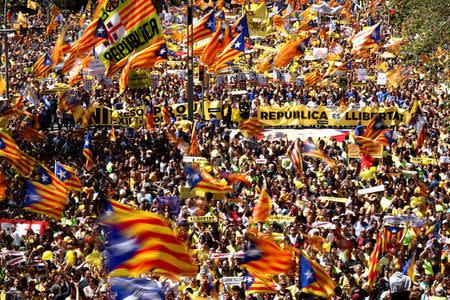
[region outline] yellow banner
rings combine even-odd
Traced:
[[[320,199],[318,200],[323,201],[330,201],[337,202],[346,203],[350,200],[347,198],[330,197],[322,196],[318,198]]]
[[[430,164],[437,165],[437,159],[426,157],[412,157],[411,160],[411,162],[418,164],[422,164],[426,165]]]
[[[149,87],[153,84],[151,84],[150,70],[140,70],[136,71],[130,71],[128,74],[128,85],[130,89],[135,89]]]
[[[217,218],[213,216],[189,216],[188,219],[188,223],[212,223],[217,222]]]
[[[295,217],[289,216],[275,215],[271,215],[268,217],[268,221],[273,222],[285,222],[290,223],[295,221]]]
[[[359,119],[363,125],[367,125],[375,114],[379,114],[385,125],[398,125],[406,120],[408,112],[395,107],[383,109],[383,108],[364,107],[359,110],[353,110],[342,112],[337,109],[330,109],[325,106],[319,106],[315,108],[309,108],[305,105],[297,106],[275,107],[269,106],[259,107],[257,113],[258,120],[267,126],[296,126],[301,125],[306,126],[313,125],[336,126],[356,126]]]

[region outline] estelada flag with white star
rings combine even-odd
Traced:
[[[52,59],[48,53],[44,53],[34,64],[32,69],[34,74],[38,77],[46,78],[50,75],[50,71],[53,65]]]
[[[70,189],[80,191],[82,186],[81,182],[80,181],[75,172],[75,169],[66,165],[61,164],[59,163],[55,163],[55,173],[58,178]]]
[[[93,155],[92,151],[91,146],[90,132],[87,132],[83,149],[83,154],[86,158],[86,164],[85,166],[88,171],[91,171],[93,167]]]
[[[54,185],[50,185],[42,184],[38,182],[34,181],[28,181],[26,188],[26,195],[25,200],[24,209],[30,211],[51,217],[55,219],[60,219],[63,211],[67,203],[67,194],[60,191],[56,189]]]
[[[231,42],[221,55],[218,57],[216,63],[211,67],[215,70],[222,66],[226,63],[233,60],[241,55],[245,54],[245,48],[244,37],[243,33],[241,33],[233,40]]]
[[[68,187],[51,171],[43,165],[40,165],[38,170],[39,176],[39,181],[40,183],[45,185],[52,186],[58,191],[63,193],[67,193],[68,191]]]
[[[331,298],[334,294],[334,289],[336,286],[335,282],[331,279],[330,275],[316,262],[309,258],[303,251],[300,252],[299,265],[299,287],[300,291],[305,293],[317,295],[326,298]]]
[[[256,276],[267,274],[278,275],[276,274],[286,273],[292,266],[293,261],[292,258],[292,252],[284,249],[267,239],[259,237],[250,237],[250,246],[245,253],[241,266],[247,268],[250,272]],[[263,280],[266,278],[259,278]]]

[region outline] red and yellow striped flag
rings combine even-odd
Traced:
[[[260,121],[255,117],[254,117],[247,120],[243,121],[240,122],[239,126],[239,130],[240,130],[248,137],[256,137],[257,139],[261,139],[263,135],[264,130],[263,127],[263,123]]]
[[[48,53],[44,53],[35,63],[33,66],[33,73],[38,77],[46,78],[50,75],[50,71],[53,65],[52,60]]]
[[[314,70],[314,71],[308,74],[304,79],[307,84],[311,86],[315,85],[316,83],[320,81],[321,78],[318,72],[318,70]]]
[[[263,188],[260,195],[258,202],[257,202],[252,215],[250,222],[252,224],[259,222],[266,222],[269,216],[269,214],[272,208],[272,202],[271,198],[268,193],[266,188]]]
[[[103,221],[115,233],[111,239],[111,247],[108,248],[111,254],[113,262],[111,276],[129,276],[136,277],[142,274],[151,272],[155,270],[166,274],[188,276],[192,277],[196,275],[198,270],[186,246],[175,234],[168,220],[159,215],[144,211],[132,210],[132,211],[115,214]],[[125,239],[129,247],[123,249],[118,247]],[[123,255],[125,251],[128,255]]]

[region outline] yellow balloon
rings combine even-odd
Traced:
[[[115,111],[112,113],[112,117],[118,117],[118,113],[119,112]]]
[[[52,251],[45,251],[42,256],[42,259],[45,260],[49,260],[53,258],[53,254]]]
[[[75,258],[74,251],[72,250],[68,250],[66,253],[66,259],[69,265],[72,266],[75,264]]]
[[[208,171],[206,172],[211,172],[212,170],[212,166],[208,165],[204,167],[204,170]]]

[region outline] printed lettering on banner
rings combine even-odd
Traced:
[[[92,58],[85,72],[86,75],[90,75],[94,76],[101,75],[105,74],[106,69],[100,58],[95,57],[93,58]]]
[[[295,217],[290,216],[276,215],[271,215],[268,217],[268,221],[273,222],[282,222],[291,223],[295,221]]]
[[[188,219],[188,223],[212,223],[217,222],[217,218],[214,216],[189,216]]]

